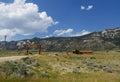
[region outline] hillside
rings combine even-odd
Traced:
[[[37,38],[29,39],[30,42],[39,43],[43,44],[42,45],[42,50],[45,51],[70,51],[75,49],[88,50],[96,50],[94,51],[100,50],[104,50],[119,49],[120,47],[120,27],[112,29],[106,29],[102,31],[94,32],[91,33],[83,36],[75,37],[58,37],[42,38],[43,39]],[[9,50],[13,49],[12,50],[18,49],[17,48],[16,44],[20,41],[13,41],[9,42],[0,42],[0,48],[4,49],[2,48],[11,49]],[[27,40],[23,40],[24,42]],[[7,46],[4,46],[5,45]]]

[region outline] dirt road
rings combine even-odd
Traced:
[[[28,56],[11,56],[7,57],[0,57],[0,62],[8,61],[12,61],[16,60],[27,57]]]

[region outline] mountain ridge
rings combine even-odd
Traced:
[[[93,50],[97,51],[101,50],[105,50],[120,49],[120,27],[116,27],[118,28],[106,29],[102,31],[98,31],[90,33],[86,35],[73,37],[56,37],[42,38],[38,38],[36,37],[31,39],[27,39],[16,41],[12,41],[8,42],[7,41],[5,45],[2,44],[6,42],[0,42],[0,48],[3,49],[3,47],[4,47],[9,50],[15,50],[19,47],[16,46],[18,42],[22,41],[26,42],[28,40],[31,42],[38,43],[42,44],[42,50],[45,51],[70,51],[75,49],[86,50]]]

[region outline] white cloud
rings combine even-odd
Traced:
[[[73,29],[69,28],[65,30],[55,30],[53,34],[57,36],[68,35],[72,33],[73,31]]]
[[[69,28],[65,30],[55,30],[53,34],[49,35],[48,35],[42,38],[48,38],[53,36],[57,37],[61,36],[66,37],[67,36],[68,37],[81,36],[91,33],[92,32],[86,31],[88,30],[83,30],[77,33],[74,33],[74,29],[70,28]]]
[[[54,36],[52,35],[48,35],[44,37],[41,38],[48,38]]]
[[[86,30],[82,30],[81,32],[71,35],[74,36],[82,36],[90,33],[90,32]]]
[[[47,13],[45,11],[41,12],[39,12],[39,9],[37,5],[33,3],[26,3],[26,0],[14,0],[14,2],[13,3],[9,3],[9,4],[1,2],[0,5],[0,37],[2,37],[2,35],[6,35],[5,34],[10,36],[11,37],[17,35],[15,34],[27,35],[34,34],[36,32],[43,32],[47,31],[47,30],[50,26],[58,24],[60,22],[54,21],[53,21],[52,17],[47,15]]]
[[[85,10],[89,11],[89,10],[93,9],[93,5],[89,5],[86,7],[82,5],[81,6],[81,10]]]
[[[82,6],[81,4],[81,10],[85,10],[85,6]]]
[[[7,39],[11,39],[13,35],[14,37],[17,33],[21,33],[20,30],[19,30],[15,28],[13,29],[9,30],[11,29],[1,29],[0,32],[0,39],[3,40],[4,40],[4,36],[7,35]]]
[[[93,5],[88,5],[87,9],[85,10],[91,10],[93,7]]]

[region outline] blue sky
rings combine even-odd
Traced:
[[[120,0],[0,0],[1,4],[0,2],[0,14],[2,12],[0,15],[3,18],[0,18],[0,21],[4,19],[5,20],[1,23],[0,24],[0,32],[3,34],[0,34],[0,38],[2,41],[2,37],[5,35],[8,35],[8,40],[16,40],[28,38],[39,37],[41,38],[46,37],[50,37],[54,36],[58,37],[60,36],[64,37],[69,36],[80,36],[91,32],[103,30],[109,28],[115,28],[120,26],[120,5]],[[31,3],[30,5],[24,6],[29,3]],[[37,19],[37,16],[39,13],[40,14],[40,18],[39,15]],[[2,9],[4,9],[4,7],[6,11],[1,10]],[[20,5],[20,9],[19,7],[18,5]],[[4,3],[5,5],[2,4]],[[22,4],[17,4],[20,3]],[[35,21],[37,22],[32,22]],[[22,9],[23,7],[23,11]]]

